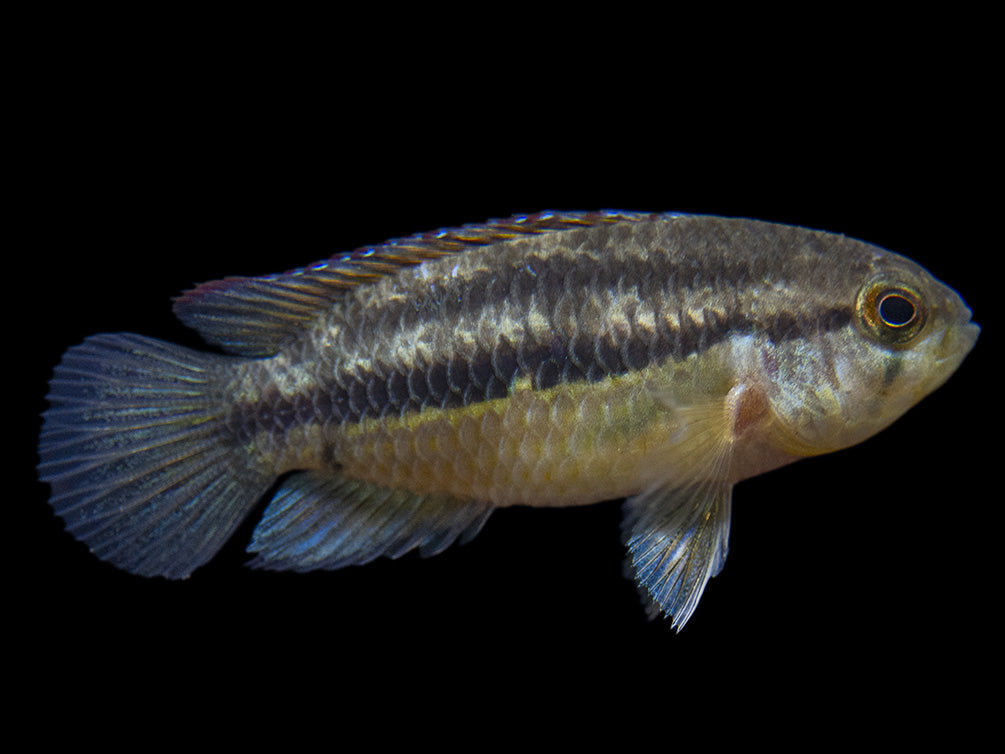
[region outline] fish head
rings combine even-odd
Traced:
[[[774,402],[775,412],[787,429],[786,450],[796,456],[815,455],[854,445],[885,428],[952,376],[976,342],[980,329],[960,295],[911,260],[868,244],[860,244],[858,259],[836,276],[832,268],[819,290],[851,317],[842,325],[795,342],[789,355],[793,369],[783,370],[779,394],[786,397]]]

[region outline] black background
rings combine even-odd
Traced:
[[[997,174],[980,97],[919,80],[916,90],[894,89],[860,100],[856,89],[833,79],[808,90],[791,82],[720,81],[698,92],[673,81],[600,83],[591,72],[551,82],[504,74],[473,91],[437,74],[390,88],[337,71],[325,86],[267,66],[180,66],[178,53],[135,66],[93,50],[85,64],[58,67],[27,110],[14,222],[26,231],[17,242],[14,285],[25,296],[9,310],[14,493],[7,615],[38,674],[83,693],[98,682],[126,691],[173,683],[214,693],[304,691],[314,682],[367,694],[389,689],[421,697],[433,679],[478,693],[499,684],[548,697],[606,689],[630,697],[655,684],[710,696],[743,687],[752,699],[764,680],[815,695],[850,681],[876,697],[935,682],[943,694],[984,663],[997,588],[991,583],[997,486],[989,486],[1000,418],[995,358],[1001,236],[986,180]],[[200,348],[199,338],[172,319],[170,298],[204,280],[282,271],[390,237],[544,209],[602,208],[748,216],[845,233],[905,254],[960,291],[984,330],[975,350],[950,382],[888,430],[858,447],[798,464],[738,485],[729,558],[683,633],[646,619],[632,583],[623,577],[618,502],[566,510],[511,509],[495,513],[476,540],[427,561],[412,556],[332,573],[262,573],[241,566],[259,509],[218,557],[183,583],[137,578],[101,563],[63,531],[33,470],[46,382],[62,351],[94,332],[132,331]]]

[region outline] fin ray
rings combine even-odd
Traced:
[[[198,331],[207,342],[220,346],[228,353],[253,357],[271,356],[303,327],[352,289],[428,260],[515,238],[616,222],[638,222],[654,216],[646,213],[611,211],[595,212],[544,212],[532,215],[522,215],[390,240],[378,245],[366,247],[282,274],[257,277],[234,277],[202,284],[175,300],[174,311],[181,321]]]
[[[721,571],[727,555],[731,506],[731,487],[725,483],[692,486],[683,490],[657,488],[629,500],[626,504],[626,527],[630,566],[641,589],[647,598],[650,618],[662,611],[672,620],[672,627],[679,630],[689,620],[709,580]]]
[[[671,481],[656,485],[625,502],[623,527],[628,552],[628,566],[647,602],[647,610],[651,618],[662,612],[671,619],[673,628],[680,630],[691,617],[709,580],[720,572],[726,560],[730,525],[732,488],[729,478],[733,441],[732,413],[727,401],[713,400],[687,406],[677,406],[671,396],[661,396],[666,404],[674,408],[679,420]]]
[[[49,501],[72,535],[86,544],[97,556],[129,572],[182,579],[213,556],[272,482],[271,475],[257,470],[252,459],[225,433],[214,398],[216,382],[234,360],[229,357],[202,354],[139,335],[95,335],[67,352],[53,377],[39,445],[39,475],[53,489]]]
[[[420,495],[348,479],[340,475],[320,472],[300,472],[290,477],[273,498],[255,532],[248,551],[257,554],[251,566],[273,570],[335,569],[351,565],[361,565],[380,557],[396,558],[416,549],[424,556],[437,554],[457,540],[468,541],[480,528],[493,509],[489,504],[465,501],[439,495]]]

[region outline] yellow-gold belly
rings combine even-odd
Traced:
[[[369,420],[340,428],[334,443],[336,458],[345,475],[386,486],[424,493],[436,492],[504,505],[568,506],[627,496],[666,476],[665,461],[673,444],[674,414],[655,397],[649,385],[652,375],[642,372],[591,383],[563,384],[544,391],[533,391],[526,381],[516,383],[509,397],[446,410],[432,409],[391,419]]]

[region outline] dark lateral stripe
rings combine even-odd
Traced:
[[[656,214],[610,210],[595,212],[542,212],[417,234],[358,249],[287,273],[250,278],[236,277],[202,284],[178,297],[174,307],[176,315],[187,325],[197,330],[207,341],[224,347],[228,352],[259,357],[272,355],[305,324],[343,298],[346,291],[402,269],[433,259],[496,243],[577,229],[637,223],[662,217]]]
[[[470,361],[456,359],[423,367],[414,367],[406,373],[386,365],[375,371],[341,376],[341,385],[303,395],[283,396],[275,389],[256,403],[236,403],[230,417],[230,427],[239,438],[249,438],[259,431],[283,432],[312,423],[353,422],[390,416],[398,416],[428,408],[452,409],[508,396],[516,379],[529,376],[533,389],[544,390],[560,384],[597,381],[664,362],[667,358],[682,359],[715,345],[731,335],[747,335],[758,329],[776,344],[800,336],[806,329],[794,315],[784,312],[767,322],[756,325],[743,315],[716,318],[707,313],[703,324],[687,321],[678,328],[642,334],[635,332],[617,342],[607,338],[595,339],[577,336],[565,341],[556,337],[551,343],[519,346],[504,341],[489,353],[482,353]],[[813,332],[836,330],[850,321],[852,310],[837,308],[824,312],[813,321]]]

